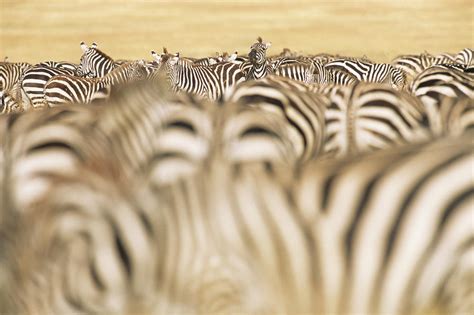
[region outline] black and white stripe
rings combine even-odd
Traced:
[[[382,84],[359,82],[352,86],[339,88],[333,91],[330,96],[331,102],[325,113],[326,119],[326,127],[325,154],[330,157],[334,156],[339,157],[367,151],[384,149],[392,146],[425,140],[430,137],[428,118],[423,105],[419,100],[405,92],[396,91]]]
[[[314,64],[311,62],[306,62],[295,60],[290,61],[292,62],[281,60],[277,60],[279,61],[272,65],[275,74],[288,78],[306,83],[313,83],[315,80],[314,76],[315,68]]]
[[[440,106],[442,98],[447,97],[458,99],[466,98],[472,100],[474,99],[474,78],[470,75],[460,71],[440,66],[433,66],[420,73],[413,82],[411,86],[411,92],[423,102],[429,117],[432,130],[435,134],[439,134],[443,133],[443,124],[440,114]]]
[[[89,48],[83,41],[80,45],[83,52],[77,72],[77,76],[92,77],[102,77],[113,70],[117,66],[112,58],[107,55],[97,48],[97,44],[93,43]]]
[[[250,51],[248,55],[249,59],[248,63],[244,63],[242,66],[246,74],[246,80],[257,80],[265,77],[270,74],[273,74],[273,69],[269,60],[266,56],[266,50],[271,46],[271,42],[263,42],[262,38],[258,36],[257,42],[250,47]]]
[[[405,86],[406,80],[404,72],[396,68],[389,64],[374,64],[357,60],[355,61],[340,59],[342,60],[336,60],[328,63],[323,67],[340,71],[344,71],[353,76],[359,81],[379,83],[388,83],[393,87],[397,89],[401,89]]]
[[[221,62],[217,64],[209,66],[204,66],[194,65],[192,62],[182,59],[178,56],[170,56],[166,63],[165,69],[172,87],[176,91],[182,91],[191,93],[205,97],[211,100],[217,100],[231,87],[245,80],[244,74],[241,70],[239,65],[229,62]]]
[[[122,65],[118,67],[111,72],[100,78],[84,78],[67,75],[56,76],[50,79],[45,85],[44,90],[45,99],[49,107],[70,103],[89,103],[95,100],[102,99],[106,99],[109,95],[111,86],[139,79],[144,79],[146,75],[143,62],[138,61]]]
[[[68,69],[60,68],[53,68],[46,66],[35,66],[30,69],[26,71],[21,82],[22,94],[22,102],[26,108],[30,108],[30,107],[34,109],[43,108],[48,106],[45,100],[44,95],[44,89],[46,84],[52,77],[60,75],[74,75],[74,72]]]
[[[49,191],[49,197],[36,204],[37,215],[18,223],[16,242],[8,253],[12,264],[9,290],[14,302],[7,311],[15,313],[38,311],[45,313],[184,313],[296,313],[327,314],[331,313],[390,314],[424,313],[432,311],[461,314],[473,309],[469,277],[472,273],[473,233],[471,223],[474,195],[471,173],[473,154],[472,133],[457,139],[445,139],[430,143],[413,145],[341,161],[316,161],[302,167],[298,172],[255,163],[226,164],[215,161],[198,172],[162,187],[155,185],[153,161],[143,170],[147,176],[132,180],[83,170],[79,176],[57,177],[57,185]]]
[[[225,96],[224,101],[230,104],[237,104],[243,107],[253,107],[261,110],[261,115],[265,117],[265,112],[279,116],[286,122],[284,124],[286,141],[291,144],[290,148],[298,161],[303,162],[317,157],[320,153],[322,149],[325,130],[324,125],[324,112],[327,102],[325,98],[317,95],[308,91],[307,87],[303,85],[297,86],[299,82],[276,76],[270,76],[264,79],[249,81],[236,86],[232,91]],[[262,116],[262,123],[266,120]],[[252,128],[251,123],[248,128]],[[272,123],[270,118],[267,120]]]

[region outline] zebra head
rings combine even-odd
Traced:
[[[390,81],[392,88],[397,89],[395,90],[400,90],[404,89],[407,82],[407,77],[404,71],[398,68],[391,66],[390,67]]]
[[[139,60],[136,62],[132,63],[131,72],[131,78],[134,80],[141,80],[145,79],[148,75],[147,66],[146,62],[143,60]]]
[[[83,42],[81,42],[80,46],[84,54],[81,57],[79,66],[76,72],[78,76],[93,77],[102,77],[111,71],[115,68],[115,64],[113,59],[98,49],[96,43],[94,43],[89,47]]]
[[[250,47],[249,58],[250,62],[253,64],[261,65],[265,63],[266,61],[266,51],[270,46],[271,48],[271,42],[263,42],[262,38],[258,36],[257,42]]]
[[[172,88],[175,86],[178,79],[178,68],[177,66],[180,58],[179,53],[173,54],[168,53],[168,51],[164,49],[164,53],[160,56],[160,60],[161,64],[160,68],[166,76],[167,80],[171,84]]]

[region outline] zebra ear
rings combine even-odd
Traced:
[[[145,61],[142,59],[141,58],[138,62],[138,65],[143,66],[145,66]]]
[[[168,54],[168,51],[166,47],[163,47],[163,52],[164,54]]]
[[[88,50],[88,46],[83,42],[82,43],[81,41],[80,46],[83,52],[86,52]]]
[[[97,45],[94,41],[91,46],[92,49],[96,49],[97,47]]]
[[[271,48],[272,43],[271,45],[271,42],[265,42],[264,45],[265,43],[265,47],[267,50],[270,46]]]
[[[170,58],[170,64],[173,65],[177,64],[179,59],[179,54],[175,55],[174,57]]]
[[[161,62],[162,56],[157,54],[155,51],[151,51],[152,57],[156,60],[154,61]]]

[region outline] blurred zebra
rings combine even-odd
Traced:
[[[152,163],[155,171],[154,176],[163,184],[193,172],[197,168],[203,165],[204,161],[211,152],[211,141],[213,137],[213,118],[210,104],[195,96],[184,93],[174,94],[167,90],[167,85],[163,77],[161,81],[141,81],[132,83],[122,88],[110,98],[95,128],[98,133],[109,139],[111,149],[114,153],[114,159],[119,162],[126,175],[132,177],[139,173],[149,174],[147,167]]]
[[[324,65],[325,68],[343,71],[353,76],[359,81],[379,83],[389,83],[392,87],[400,90],[405,86],[406,80],[405,73],[389,64],[374,64],[357,60],[355,61],[342,59],[338,60],[332,61]]]
[[[81,42],[80,45],[83,52],[77,72],[77,76],[92,77],[102,77],[113,70],[116,66],[114,60],[110,57],[97,48],[97,44],[93,43],[89,48],[84,42]]]
[[[98,146],[99,136],[92,136],[91,122],[95,120],[97,113],[96,109],[89,107],[68,107],[68,108],[31,112],[24,115],[10,115],[0,117],[1,124],[5,126],[5,137],[1,139],[0,146],[4,151],[7,187],[4,189],[7,194],[2,202],[9,203],[8,208],[12,211],[23,213],[29,212],[32,205],[45,198],[48,190],[55,185],[55,175],[68,176],[74,174],[79,175],[78,168],[86,165],[96,171],[105,172],[105,167],[102,171],[95,165],[90,164],[92,160],[97,161],[107,161],[111,156],[109,152],[103,153],[107,147],[102,143]]]
[[[145,78],[146,74],[144,67],[144,62],[139,61],[121,65],[104,76],[99,78],[84,78],[67,75],[61,75],[51,78],[46,84],[44,88],[45,99],[49,107],[54,107],[58,105],[70,103],[89,103],[95,100],[107,98],[109,96],[111,86]]]
[[[191,62],[180,58],[179,55],[175,56],[169,56],[165,64],[165,71],[174,91],[182,91],[191,93],[205,97],[211,100],[217,100],[231,87],[245,80],[244,74],[241,70],[239,65],[229,62],[222,62],[209,66],[203,66],[195,65]]]
[[[294,154],[299,162],[307,161],[318,156],[322,149],[325,132],[324,119],[324,112],[328,101],[323,97],[310,92],[307,87],[292,80],[277,76],[270,76],[260,80],[248,81],[237,86],[224,97],[224,104],[237,104],[242,107],[252,107],[261,109],[263,117],[266,112],[276,114],[285,120],[286,138],[291,145]]]
[[[411,86],[411,92],[422,101],[428,114],[432,131],[436,134],[444,133],[443,128],[444,123],[440,114],[441,98],[448,97],[459,99],[466,98],[470,100],[474,100],[474,78],[468,74],[460,71],[440,66],[434,66],[425,70],[416,77]]]
[[[403,71],[406,75],[409,83],[413,80],[416,76],[424,70],[434,65],[441,64],[451,64],[455,61],[453,56],[449,54],[440,54],[436,56],[426,53],[418,55],[402,55],[395,58],[391,63],[394,67]]]
[[[443,135],[459,136],[469,130],[474,129],[474,98],[470,98],[463,96],[455,97],[444,96],[440,98],[438,109],[439,108],[440,126],[438,130]]]
[[[271,42],[263,42],[262,37],[257,37],[257,43],[255,43],[250,47],[250,51],[248,55],[249,59],[248,63],[246,65],[242,65],[246,74],[246,80],[255,80],[263,78],[270,74],[274,72],[271,65],[269,61],[266,57],[266,50],[271,46]]]
[[[301,171],[302,177],[298,185],[296,203],[303,222],[308,222],[312,242],[318,244],[317,254],[312,256],[318,261],[317,283],[321,286],[319,297],[324,309],[314,313],[405,314],[424,314],[428,313],[451,314],[465,314],[474,310],[471,279],[474,269],[472,260],[474,232],[469,218],[473,216],[474,186],[472,180],[473,147],[472,132],[457,138],[448,138],[427,143],[399,147],[353,158],[349,160],[317,162]],[[290,236],[285,232],[285,240]]]
[[[74,72],[68,69],[62,68],[53,68],[46,66],[34,66],[25,72],[21,82],[21,101],[26,109],[30,107],[34,109],[43,108],[48,106],[45,99],[44,89],[46,84],[52,77],[60,75],[74,75]]]
[[[426,140],[430,135],[428,118],[423,105],[418,99],[404,92],[400,92],[380,84],[360,82],[348,87],[343,87],[333,90],[330,96],[331,103],[325,111],[326,123],[326,135],[324,151],[326,157],[339,157],[356,154],[362,152],[384,149],[391,146]]]
[[[199,172],[163,187],[153,186],[153,162],[144,170],[148,176],[131,181],[121,181],[86,170],[77,176],[61,177],[45,199],[36,204],[35,216],[26,217],[7,233],[15,236],[8,248],[10,280],[7,284],[11,305],[7,305],[4,313],[223,313],[306,313],[317,314],[354,313],[420,314],[437,311],[441,313],[460,314],[472,312],[474,306],[471,279],[474,267],[471,258],[473,249],[471,219],[473,213],[474,189],[471,176],[473,153],[472,133],[458,138],[449,138],[430,143],[413,145],[351,158],[343,161],[316,161],[304,166],[298,172],[257,163],[226,164],[215,161]]]
[[[21,99],[21,95],[20,88],[18,83],[15,87],[5,92],[0,95],[0,114],[6,114],[17,113],[22,112],[26,110],[23,105]]]

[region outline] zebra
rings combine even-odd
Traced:
[[[92,123],[97,117],[97,107],[87,107],[70,107],[54,108],[47,111],[34,111],[24,115],[6,115],[0,117],[0,122],[5,124],[5,137],[0,140],[0,146],[4,150],[6,166],[6,182],[8,183],[7,196],[1,201],[7,209],[20,213],[27,213],[30,207],[46,196],[47,192],[54,184],[55,175],[68,176],[77,172],[80,165],[86,165],[94,169],[97,165],[86,164],[93,160],[101,160],[105,162],[111,157],[110,152],[104,150],[108,147],[98,140],[106,142],[100,135],[92,136]]]
[[[239,65],[229,62],[223,62],[209,66],[203,66],[195,65],[191,62],[180,58],[179,54],[174,56],[169,56],[165,64],[165,72],[174,91],[183,91],[206,97],[211,100],[216,100],[220,98],[227,89],[245,80],[244,74],[240,69]]]
[[[313,63],[314,69],[313,82],[322,85],[329,85],[333,84],[340,85],[349,85],[353,84],[357,79],[353,76],[344,72],[338,71],[331,69],[326,68],[322,63],[315,61]]]
[[[459,99],[464,97],[471,100],[474,100],[474,78],[468,74],[464,73],[460,71],[440,66],[434,66],[425,70],[416,77],[411,86],[411,92],[423,102],[429,117],[432,132],[437,135],[443,133],[443,125],[445,124],[442,120],[440,113],[440,106],[442,97],[449,97]]]
[[[340,59],[328,63],[324,65],[325,68],[343,71],[355,77],[357,80],[367,82],[389,82],[394,89],[403,89],[406,83],[406,77],[403,71],[389,64],[374,64],[366,62]]]
[[[58,176],[47,197],[36,204],[32,216],[25,216],[4,233],[14,236],[5,247],[9,258],[7,284],[11,305],[3,305],[5,313],[243,313],[247,314],[280,313],[342,314],[356,313],[419,314],[436,311],[452,314],[472,313],[472,226],[474,189],[471,176],[474,146],[471,133],[457,138],[448,138],[340,160],[313,161],[297,170],[282,169],[263,163],[220,164],[215,160],[199,172],[163,187],[153,185],[153,160],[135,180],[84,170],[80,175]]]
[[[310,83],[314,82],[314,75],[315,67],[312,62],[302,62],[297,60],[293,60],[293,62],[288,62],[288,60],[285,61],[281,59],[275,62],[272,66],[275,74],[295,80],[297,80],[306,83]]]
[[[473,67],[474,65],[474,52],[473,50],[469,48],[464,48],[466,49],[462,49],[455,57],[455,61],[468,67]]]
[[[318,282],[323,284],[322,297],[325,309],[315,313],[356,313],[421,314],[436,311],[443,313],[462,314],[472,312],[472,288],[469,278],[473,271],[471,257],[473,231],[468,218],[473,215],[472,201],[474,192],[472,180],[473,142],[471,133],[457,138],[450,137],[423,144],[415,144],[378,152],[338,162],[329,160],[317,162],[301,172],[303,177],[300,181],[296,206],[307,220],[317,220],[320,224],[313,234],[321,246],[317,255],[321,267]],[[319,209],[320,213],[314,213],[310,209]],[[468,291],[463,293],[463,284]]]
[[[443,64],[451,64],[454,62],[454,58],[449,54],[440,54],[436,56],[426,53],[418,55],[402,55],[395,58],[391,63],[394,67],[403,71],[406,75],[409,82],[413,81],[416,76],[424,70],[434,65]]]
[[[100,78],[82,78],[69,75],[63,75],[52,77],[46,84],[44,88],[45,99],[49,107],[70,103],[89,103],[95,100],[107,98],[109,95],[111,86],[128,82],[132,80],[143,79],[146,77],[143,60],[122,65],[118,67],[111,72]]]
[[[391,146],[421,141],[431,138],[431,133],[428,118],[423,105],[417,98],[407,93],[395,90],[382,84],[359,82],[351,86],[334,89],[330,95],[330,103],[325,112],[326,135],[324,147],[324,157],[342,157],[357,154],[361,152],[384,149]]]
[[[141,172],[146,173],[147,163],[153,163],[155,170],[155,178],[162,185],[177,178],[192,173],[197,167],[201,166],[211,150],[211,141],[214,135],[212,105],[194,95],[185,93],[175,94],[168,90],[165,77],[157,81],[140,81],[129,84],[110,97],[95,127],[96,132],[108,139],[116,161],[120,161],[123,172],[132,177]]]
[[[447,135],[459,136],[468,131],[474,129],[474,99],[463,96],[457,97],[442,96],[439,101],[438,109],[440,126],[437,132],[445,136]]]
[[[32,67],[32,65],[28,63],[23,62],[15,63],[5,62],[0,64],[0,93],[4,93],[14,87],[21,79],[23,75],[26,71]]]
[[[48,107],[48,105],[45,99],[44,89],[46,84],[49,80],[55,76],[62,75],[68,75],[73,76],[74,72],[68,69],[62,68],[53,68],[46,66],[34,66],[25,72],[21,81],[21,101],[24,105],[25,108],[29,108],[38,109]]]
[[[107,55],[97,48],[97,44],[93,43],[89,48],[84,42],[80,42],[80,46],[83,52],[77,72],[77,76],[98,77],[102,77],[113,70],[117,66],[112,58]]]
[[[266,50],[271,46],[271,42],[263,42],[262,37],[257,37],[257,43],[255,43],[250,47],[250,51],[248,55],[249,59],[249,62],[242,65],[243,70],[246,74],[246,80],[255,80],[263,78],[269,74],[273,74],[273,70],[269,61],[266,57]]]
[[[25,111],[25,109],[21,100],[21,96],[20,87],[18,83],[12,88],[5,92],[0,95],[0,114],[6,114],[17,113]]]
[[[42,62],[34,66],[44,66],[52,68],[58,68],[68,70],[74,72],[72,73],[77,73],[79,66],[80,65],[72,63],[63,61],[59,62],[53,61],[44,61],[46,62]]]
[[[327,99],[323,97],[310,92],[306,86],[301,84],[297,81],[290,80],[279,76],[269,76],[263,79],[250,81],[240,84],[226,94],[223,100],[224,104],[237,104],[242,107],[251,107],[258,108],[262,110],[261,116],[265,116],[266,112],[276,114],[285,120],[284,127],[286,131],[283,135],[288,139],[297,162],[301,163],[317,157],[322,151],[323,145],[323,140],[325,135],[324,112],[327,105]]]

